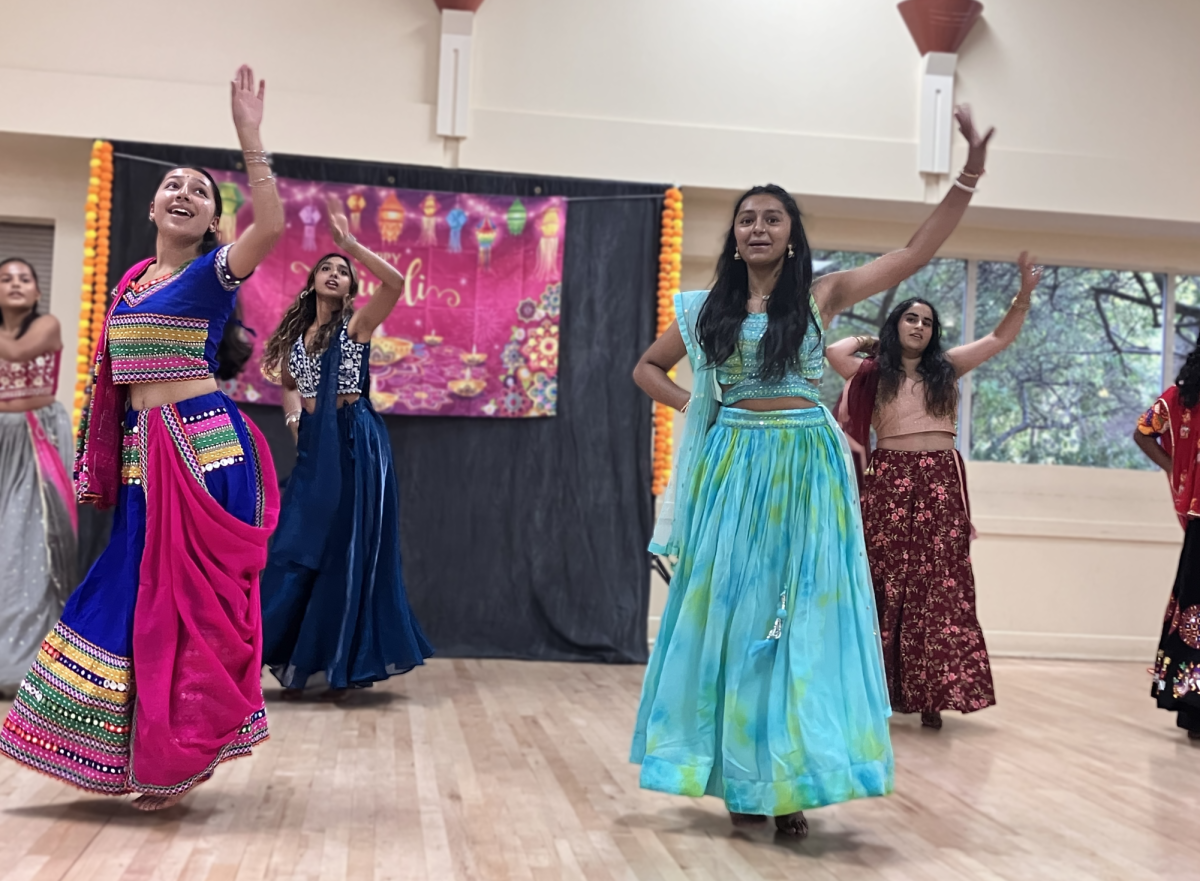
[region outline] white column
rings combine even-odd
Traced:
[[[950,172],[954,106],[954,79],[958,55],[950,53],[929,52],[923,59],[921,94],[919,147],[919,171],[925,174],[944,175]]]
[[[446,9],[441,12],[441,37],[438,90],[437,135],[450,138],[465,138],[469,133],[469,114],[470,68],[473,22],[474,12]]]

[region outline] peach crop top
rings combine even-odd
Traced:
[[[957,435],[956,417],[937,417],[928,413],[925,406],[924,391],[921,385],[906,377],[903,381],[895,399],[877,410],[872,421],[878,439],[882,439],[927,432],[939,431]]]

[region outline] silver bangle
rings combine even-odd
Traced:
[[[252,180],[247,183],[252,188],[260,188],[273,185],[276,179],[273,174],[256,181]]]
[[[969,187],[956,178],[953,183],[954,186],[959,189],[970,194],[976,193],[978,188]]]
[[[301,416],[301,410],[290,412],[285,418],[285,425],[290,427],[292,425],[299,423]]]

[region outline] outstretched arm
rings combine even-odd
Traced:
[[[667,330],[648,348],[639,361],[633,373],[634,382],[655,401],[681,411],[685,409],[691,397],[689,393],[670,379],[668,372],[688,353],[677,322],[673,322]]]
[[[961,377],[1008,347],[1018,336],[1031,305],[1031,296],[1041,279],[1044,267],[1034,265],[1034,258],[1030,258],[1027,252],[1022,252],[1018,261],[1021,279],[1021,286],[1010,307],[993,332],[977,340],[952,349],[946,354],[956,368],[957,375]]]
[[[243,64],[231,85],[232,115],[243,152],[254,212],[254,221],[230,248],[228,259],[229,269],[237,278],[246,278],[264,260],[284,230],[284,211],[262,143],[260,128],[262,118],[265,81],[260,81],[256,92],[253,72],[249,66]]]
[[[839,375],[848,380],[856,374],[861,366],[863,360],[856,356],[861,353],[874,354],[878,347],[878,342],[874,337],[866,336],[854,336],[835,342],[826,348],[825,355],[831,366]]]
[[[62,346],[60,324],[53,315],[42,315],[34,320],[23,336],[16,339],[0,338],[0,359],[15,363],[27,362],[45,353],[60,350]]]
[[[364,307],[353,314],[347,329],[348,334],[354,342],[365,343],[393,310],[404,290],[405,280],[398,270],[390,263],[361,244],[349,231],[349,224],[338,199],[331,195],[327,200],[329,227],[335,245],[367,268],[379,279],[381,284]]]
[[[970,146],[968,158],[963,171],[937,208],[921,226],[904,248],[884,255],[861,267],[827,275],[814,283],[813,294],[826,325],[838,314],[856,303],[895,286],[916,273],[931,260],[960,222],[970,201],[974,189],[985,169],[987,149],[995,128],[980,136],[974,126],[969,107],[962,105],[955,109],[960,129]]]

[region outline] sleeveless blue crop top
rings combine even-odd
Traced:
[[[341,348],[336,393],[340,395],[351,394],[366,394],[369,387],[369,343],[357,343],[348,336],[348,321],[344,321],[337,336],[337,342]],[[302,398],[313,398],[317,396],[321,378],[321,361],[323,353],[310,354],[306,351],[302,334],[294,343],[289,356],[288,369],[295,382]]]
[[[820,404],[819,383],[823,373],[824,359],[824,329],[817,309],[810,296],[810,318],[806,335],[801,344],[799,366],[789,369],[781,380],[765,381],[758,377],[759,354],[757,349],[769,323],[766,313],[748,313],[741,327],[739,344],[726,362],[716,367],[716,377],[723,390],[722,403],[728,406],[744,400],[800,397]]]

